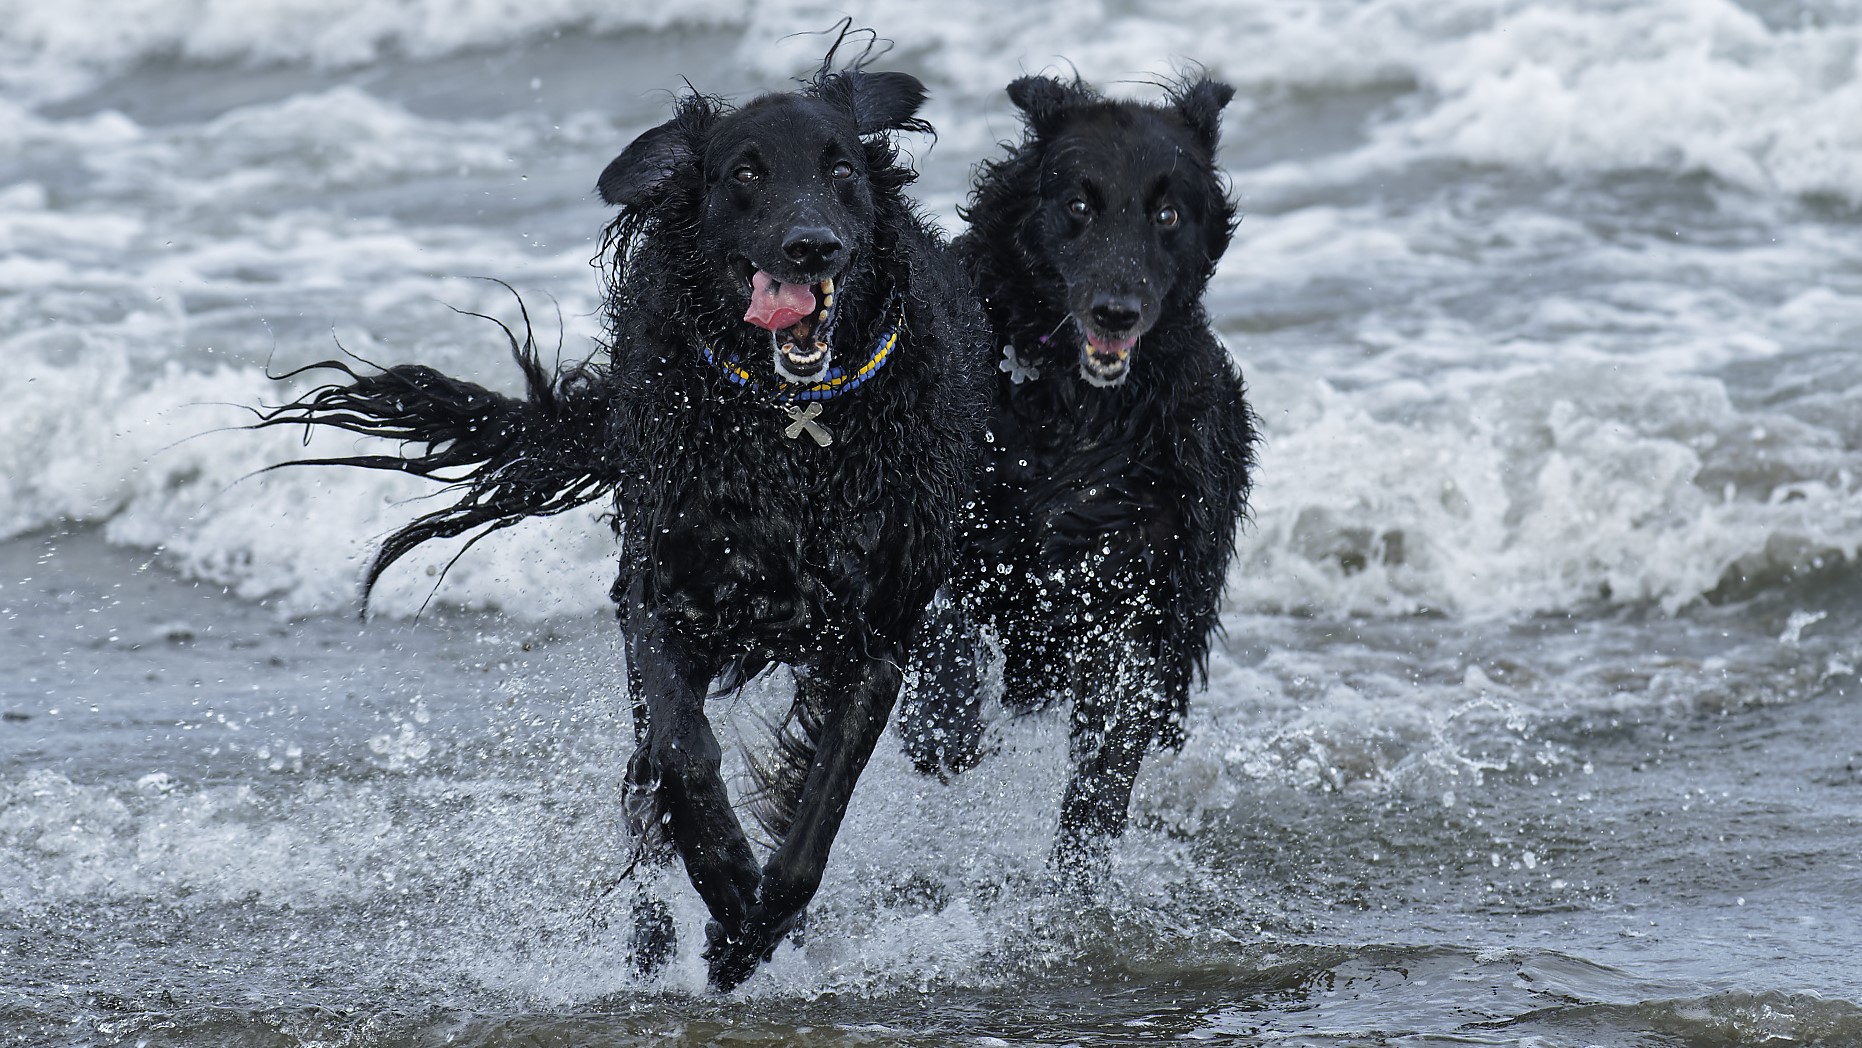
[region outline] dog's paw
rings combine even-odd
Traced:
[[[758,956],[754,948],[739,939],[726,938],[715,942],[705,955],[708,966],[708,981],[711,988],[718,992],[729,992],[748,978],[765,958]]]
[[[657,975],[671,959],[676,949],[677,936],[669,906],[660,899],[642,896],[634,901],[632,912],[632,930],[629,941],[629,953],[636,972],[645,978]]]
[[[709,922],[707,926],[708,947],[704,955],[708,964],[709,982],[714,991],[725,992],[731,990],[753,974],[757,967],[771,958],[777,946],[796,926],[803,915],[799,912],[776,920],[756,907],[735,933],[726,933],[717,921]]]

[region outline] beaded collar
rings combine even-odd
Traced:
[[[833,441],[832,433],[818,420],[823,411],[822,402],[853,391],[877,374],[889,361],[903,333],[903,319],[899,293],[895,290],[888,299],[882,314],[898,318],[880,335],[873,351],[861,366],[855,369],[830,368],[821,379],[810,383],[778,382],[774,390],[762,386],[736,358],[723,357],[701,341],[698,347],[706,361],[721,370],[730,382],[765,397],[790,418],[783,435],[795,440],[805,433],[820,447],[828,447]]]
[[[706,360],[723,371],[726,378],[734,384],[762,394],[779,404],[829,400],[858,388],[885,367],[902,334],[903,318],[898,310],[899,296],[896,290],[889,298],[882,315],[892,315],[898,318],[880,335],[873,351],[858,369],[831,368],[821,379],[810,383],[795,383],[779,381],[774,389],[766,389],[735,358],[723,357],[701,341],[698,347]]]

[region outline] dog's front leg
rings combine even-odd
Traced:
[[[858,665],[852,687],[835,701],[822,725],[813,762],[806,776],[789,830],[763,869],[757,898],[736,935],[711,954],[710,979],[715,988],[728,989],[747,978],[759,963],[766,961],[818,890],[832,844],[847,810],[856,783],[886,725],[901,685],[903,651],[892,647]]]
[[[1112,695],[1103,693],[1077,699],[1073,715],[1071,747],[1075,767],[1062,801],[1059,830],[1051,860],[1062,889],[1087,894],[1097,889],[1107,872],[1110,843],[1124,833],[1128,822],[1130,798],[1144,757],[1167,723],[1169,709],[1144,689],[1114,689]]]
[[[969,770],[982,758],[984,749],[984,672],[987,653],[983,638],[955,598],[946,598],[933,603],[915,644],[916,685],[901,698],[899,724],[905,752],[920,773],[942,778]]]
[[[626,616],[631,683],[636,687],[636,712],[644,711],[646,728],[628,772],[631,787],[655,791],[661,816],[691,880],[718,925],[728,932],[740,925],[755,894],[760,876],[748,841],[733,810],[721,773],[721,751],[704,711],[705,691],[716,669],[697,660],[690,644],[641,600],[630,600]]]
[[[636,854],[623,877],[657,871],[671,862],[672,850],[664,795],[647,746],[649,718],[639,667],[630,658],[627,674],[636,749],[629,761],[625,779],[624,814],[636,838]],[[671,960],[677,941],[670,907],[638,882],[633,890],[631,951],[635,968],[642,975],[653,976]]]

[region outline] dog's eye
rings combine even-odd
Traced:
[[[1085,218],[1090,217],[1090,205],[1082,198],[1074,198],[1067,206],[1070,214],[1077,218]]]
[[[845,160],[837,162],[832,168],[831,173],[832,177],[838,180],[844,180],[852,178],[855,173],[853,166]]]
[[[1180,221],[1180,212],[1172,206],[1166,206],[1159,209],[1155,216],[1155,220],[1158,225],[1165,228],[1172,228],[1178,225]]]
[[[754,169],[746,165],[737,168],[732,172],[732,176],[738,183],[749,184],[758,180],[760,176]]]

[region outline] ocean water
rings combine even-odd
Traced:
[[[304,452],[298,434],[233,428],[304,387],[265,375],[348,351],[382,363],[420,361],[509,390],[518,382],[493,328],[457,310],[518,317],[508,281],[565,360],[591,353],[598,323],[596,174],[684,85],[742,98],[810,71],[839,9],[814,3],[184,2],[0,3],[0,1045],[150,1045],[1120,1044],[1653,1046],[1862,1045],[1862,517],[1862,14],[1854,0],[1279,0],[882,4],[859,16],[895,42],[884,63],[924,78],[938,138],[911,138],[920,198],[953,232],[971,166],[1019,129],[1000,87],[1023,72],[1072,72],[1134,98],[1194,63],[1235,85],[1222,154],[1245,217],[1209,301],[1265,426],[1259,479],[1187,749],[1149,761],[1106,896],[1084,905],[1049,893],[1043,863],[1066,769],[1064,717],[998,718],[998,753],[951,785],[920,779],[887,741],[858,792],[803,945],[730,995],[704,993],[699,904],[679,878],[662,882],[686,941],[670,972],[644,981],[626,967],[620,775],[630,746],[619,650],[605,596],[615,549],[596,507],[498,534],[441,573],[453,549],[422,550],[388,573],[365,622],[355,592],[370,549],[432,494],[414,479],[338,470],[254,471]],[[790,685],[780,673],[714,707],[737,776]]]

